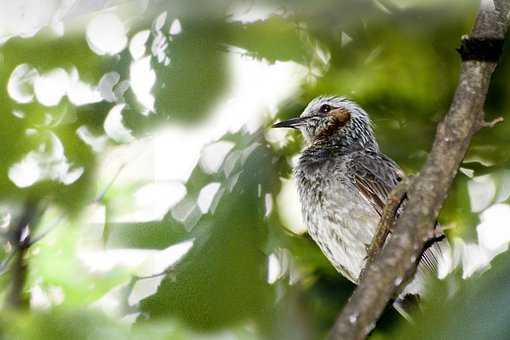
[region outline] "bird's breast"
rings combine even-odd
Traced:
[[[331,162],[321,165],[315,164],[313,168],[300,166],[295,170],[303,218],[308,229],[309,234],[336,269],[350,280],[356,283],[361,270],[364,265],[367,252],[367,247],[370,243],[375,232],[379,218],[377,214],[358,192],[346,174],[346,170],[342,163]]]

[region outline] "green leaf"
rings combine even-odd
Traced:
[[[212,214],[204,215],[193,229],[192,234],[196,236],[194,246],[172,273],[172,278],[168,277],[163,280],[156,294],[142,301],[141,311],[152,319],[171,316],[184,320],[194,328],[203,329],[215,329],[249,320],[257,320],[264,324],[269,321],[273,294],[273,289],[266,281],[266,270],[267,258],[263,251],[268,236],[266,223],[264,221],[264,195],[258,196],[259,189],[263,192],[271,189],[274,173],[271,167],[272,154],[267,147],[260,145],[250,149],[236,183],[231,189],[222,184],[225,190],[218,205]]]
[[[173,121],[191,122],[205,117],[209,110],[217,101],[228,84],[228,73],[226,65],[226,55],[221,38],[224,34],[225,26],[221,21],[198,20],[185,20],[181,22],[183,30],[180,34],[172,38],[166,51],[170,59],[170,64],[166,66],[158,62],[154,56],[151,62],[158,77],[154,89],[156,101],[156,113],[162,118],[167,117]],[[148,41],[151,47],[152,41]]]
[[[227,37],[227,43],[247,50],[249,55],[259,58],[265,59],[272,63],[276,61],[294,61],[299,63],[306,64],[310,61],[313,50],[313,46],[303,38],[304,32],[299,30],[298,24],[278,16],[273,16],[267,19],[257,21],[250,23],[244,23],[234,22],[229,27],[230,34]]]
[[[180,223],[170,218],[161,221],[157,221],[142,223],[109,223],[109,227],[110,231],[107,240],[107,247],[112,248],[136,248],[159,249],[164,249],[171,245],[185,240],[189,238],[189,234]]]
[[[447,281],[434,288],[434,295],[425,306],[423,313],[415,323],[411,324],[407,323],[395,331],[391,338],[396,339],[461,339],[465,340],[486,339],[506,339],[508,335],[508,321],[510,314],[508,307],[510,300],[510,277],[508,273],[510,269],[510,263],[507,256],[499,256],[493,263],[491,270],[478,277],[473,277],[467,280],[457,279],[451,276]],[[453,286],[458,288],[453,295],[451,290]]]

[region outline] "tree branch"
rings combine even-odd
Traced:
[[[417,177],[411,184],[408,191],[408,201],[404,210],[396,222],[393,234],[375,260],[368,268],[365,275],[337,319],[331,333],[331,338],[344,340],[353,339],[364,339],[372,329],[387,304],[397,293],[402,283],[411,278],[417,268],[414,259],[419,257],[425,244],[430,237],[441,206],[445,199],[449,188],[467,151],[473,134],[477,132],[483,119],[483,108],[491,76],[497,64],[496,53],[481,53],[472,47],[477,44],[467,44],[469,54],[461,48],[460,52],[463,59],[460,74],[460,79],[449,110],[442,122],[438,125],[434,142],[426,163]],[[510,5],[509,0],[483,1],[473,29],[468,39],[463,39],[463,48],[467,40],[478,43],[478,46],[494,46],[487,43],[497,42],[498,47],[507,32]]]
[[[28,303],[23,293],[25,285],[28,268],[26,262],[26,254],[30,246],[30,228],[38,213],[38,203],[31,201],[27,201],[19,218],[16,224],[13,224],[9,232],[9,240],[13,246],[12,255],[14,261],[11,265],[11,275],[10,288],[6,300],[6,305],[11,308],[18,309],[24,308]]]
[[[367,250],[367,258],[365,267],[360,275],[360,278],[364,277],[367,268],[375,259],[380,252],[384,244],[389,233],[393,228],[398,209],[399,209],[409,187],[411,179],[409,178],[404,178],[391,192],[388,198],[378,225],[377,230],[369,247]]]

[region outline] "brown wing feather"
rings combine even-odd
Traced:
[[[384,155],[377,152],[368,152],[366,151],[361,154],[354,154],[350,166],[351,170],[354,175],[354,181],[358,190],[374,208],[381,217],[388,196],[393,189],[403,177],[403,173],[399,168],[397,164]]]
[[[349,165],[351,171],[354,175],[354,183],[361,194],[369,203],[380,216],[382,216],[383,210],[389,195],[393,189],[403,178],[404,174],[395,162],[386,156],[378,152],[365,152],[358,154],[353,154],[353,158]],[[429,246],[423,254],[420,261],[423,266],[432,272],[436,272],[437,263],[442,250],[435,244],[429,245]],[[406,200],[401,204],[401,209],[405,206]]]
[[[377,185],[377,183],[369,179],[362,177],[358,175],[355,175],[355,182],[358,190],[372,206],[381,217],[382,215],[385,202],[384,198],[388,196],[384,194],[384,189]]]

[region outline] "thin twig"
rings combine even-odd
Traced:
[[[44,238],[50,233],[61,223],[64,218],[64,214],[63,214],[58,217],[56,221],[52,224],[44,231],[39,234],[39,235],[31,237],[30,241],[28,242],[28,246],[32,246],[36,243],[40,241]]]
[[[95,202],[102,202],[104,198],[108,192],[113,186],[121,174],[124,169],[133,161],[139,158],[143,154],[145,153],[145,150],[142,150],[136,155],[131,159],[126,161],[120,165],[116,172],[110,181],[97,197],[94,201]]]
[[[120,175],[121,173],[124,169],[127,166],[128,162],[124,162],[117,170],[115,174],[110,181],[102,191],[97,197],[95,200],[95,202],[102,202],[107,193],[113,185]]]
[[[91,203],[97,202],[101,202],[107,193],[111,188],[122,172],[128,164],[128,162],[125,162],[119,167],[114,175],[110,181],[101,192]],[[40,241],[44,238],[50,233],[61,223],[65,216],[63,212],[53,224],[49,226],[46,230],[42,232],[38,235],[30,238],[32,239],[28,242],[28,246],[31,246],[36,243]],[[0,273],[1,276],[1,270]]]
[[[479,127],[484,128],[493,128],[500,123],[502,123],[504,120],[504,118],[500,116],[496,118],[491,121],[488,121],[482,120],[481,126]]]
[[[0,276],[4,274],[8,271],[7,269],[9,264],[16,254],[16,249],[13,249],[10,253],[7,258],[4,259],[0,265]]]
[[[172,267],[167,269],[162,272],[155,274],[144,276],[139,276],[135,275],[132,277],[136,280],[140,280],[153,278],[165,275],[171,274],[174,272],[174,268]]]

